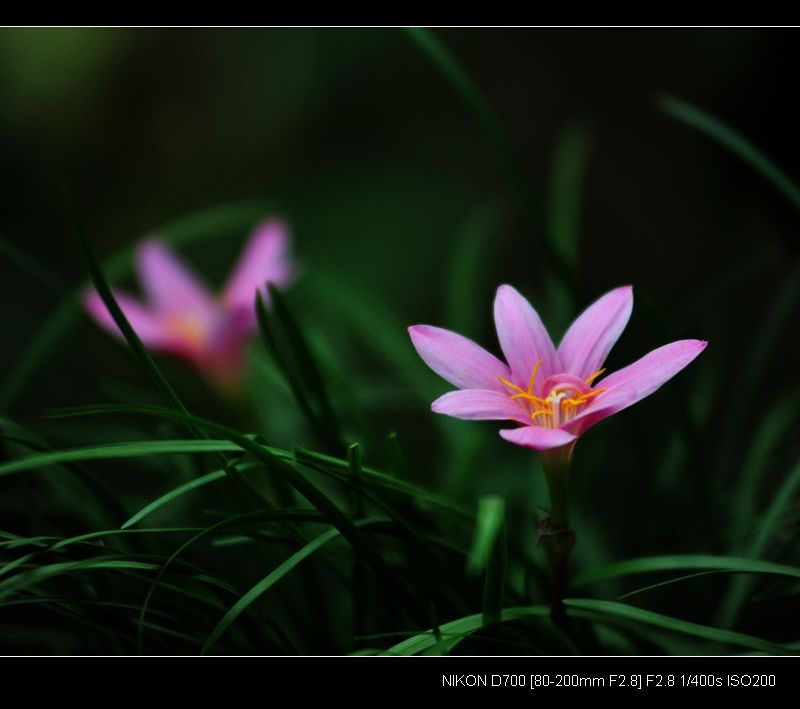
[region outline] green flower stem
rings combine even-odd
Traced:
[[[542,454],[542,461],[550,497],[550,511],[540,527],[538,538],[540,542],[546,540],[550,551],[551,563],[551,582],[550,616],[554,623],[561,625],[565,622],[566,614],[563,601],[566,595],[568,580],[570,554],[575,544],[575,535],[568,523],[568,490],[571,455],[572,451],[570,446],[569,450],[557,449]]]

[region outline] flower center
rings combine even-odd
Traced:
[[[205,342],[207,333],[206,323],[202,319],[185,316],[174,316],[169,318],[168,322],[168,326],[171,331],[191,348],[196,349],[201,349]]]
[[[536,393],[536,378],[543,360],[538,360],[533,368],[527,390],[500,376],[501,383],[508,388],[511,399],[517,402],[530,417],[533,423],[549,428],[556,428],[569,421],[577,415],[591,399],[603,392],[606,388],[592,389],[590,384],[604,373],[604,368],[581,380],[572,374],[564,373],[553,375],[543,382]]]

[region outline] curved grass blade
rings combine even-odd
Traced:
[[[791,270],[774,296],[768,308],[769,316],[763,319],[763,323],[754,336],[745,361],[739,367],[741,374],[737,383],[737,396],[729,400],[726,396],[725,403],[728,409],[727,424],[721,443],[720,470],[730,470],[735,468],[734,462],[738,457],[741,441],[747,440],[746,429],[748,417],[753,407],[759,385],[763,380],[772,356],[781,338],[785,333],[800,300],[800,263]]]
[[[755,515],[758,486],[769,458],[775,446],[781,439],[796,423],[800,406],[800,387],[796,389],[770,409],[753,437],[753,441],[743,464],[735,498],[732,537],[736,539],[741,538],[747,531]]]
[[[22,572],[0,582],[0,601],[11,594],[63,574],[86,570],[126,570],[151,571],[159,569],[159,565],[149,562],[121,559],[111,556],[105,556],[86,560],[61,562],[38,567],[31,570]]]
[[[582,189],[589,152],[589,137],[584,125],[574,124],[563,132],[556,147],[552,176],[548,215],[548,229],[555,249],[564,263],[574,270],[578,266],[579,252],[579,224]]]
[[[59,343],[79,321],[81,312],[79,303],[81,288],[76,288],[48,317],[7,377],[0,391],[0,411],[8,410],[31,377],[56,349]],[[174,221],[153,230],[174,246],[211,237],[223,237],[233,232],[247,229],[265,214],[270,205],[266,203],[244,203],[211,208]],[[123,276],[130,271],[131,248],[126,248],[103,264],[103,270],[114,276]]]
[[[415,498],[418,502],[433,504],[465,519],[472,519],[473,514],[464,507],[436,493],[409,482],[366,466],[361,466],[362,483],[375,485]],[[294,457],[297,463],[330,475],[344,482],[352,483],[352,477],[349,472],[347,463],[335,457],[309,450],[299,446],[295,448]]]
[[[758,531],[748,550],[748,558],[758,558],[764,554],[770,541],[781,518],[786,511],[800,484],[800,460],[798,460],[788,475],[770,504],[767,508],[760,522],[757,526]],[[720,608],[719,616],[721,626],[730,627],[734,623],[739,614],[751,587],[751,579],[743,578],[734,581]]]
[[[617,600],[620,601],[651,591],[670,585],[706,576],[730,573],[728,570],[719,570],[717,571],[703,571],[672,578],[662,582],[651,584],[647,586],[635,589],[618,596]]]
[[[658,98],[659,107],[666,113],[700,131],[723,145],[749,165],[777,188],[791,204],[800,210],[800,188],[792,179],[761,151],[737,132],[715,117],[691,104],[671,95],[664,95]]]
[[[519,159],[508,137],[499,120],[475,84],[449,51],[436,37],[431,31],[423,28],[404,28],[407,34],[412,40],[433,63],[461,97],[489,136],[500,157],[517,176],[521,170]]]
[[[421,502],[435,505],[465,519],[472,519],[473,515],[469,510],[436,493],[409,482],[398,479],[367,466],[362,466],[362,483],[376,485],[414,498]],[[294,453],[268,446],[262,446],[272,455],[287,461],[309,467],[351,485],[352,481],[347,460],[297,447]],[[150,405],[106,404],[55,409],[48,412],[48,417],[55,418],[113,414],[133,414],[158,417],[175,420],[176,416],[173,410]],[[207,439],[202,441],[194,440],[180,440],[172,441],[181,451],[174,450],[168,441],[163,442],[153,441],[139,442],[153,447],[146,450],[150,453],[163,444],[164,448],[159,453],[178,452],[212,452],[217,444],[220,452],[241,451],[245,449],[233,442]],[[134,443],[122,443],[50,452],[44,462],[51,465],[61,462],[62,458],[56,456],[76,456],[78,451],[86,450],[93,460],[102,458],[101,452],[108,452],[110,457],[129,457],[117,453],[113,446],[128,447]],[[0,465],[0,473],[34,469],[43,463],[32,455],[9,463],[10,470]]]
[[[154,512],[185,494],[191,491],[210,484],[226,477],[226,472],[223,470],[217,470],[190,481],[173,489],[149,503],[137,512],[121,525],[121,529],[125,530],[137,523]]]
[[[193,534],[197,532],[199,528],[195,527],[176,527],[168,528],[157,528],[126,530],[118,529],[96,531],[62,539],[57,542],[50,547],[49,551],[56,551],[71,545],[89,542],[95,539],[101,539],[106,537],[113,536],[136,534],[166,534],[170,535],[179,534]]]
[[[564,603],[568,609],[578,609],[602,614],[607,616],[636,622],[712,641],[759,651],[776,655],[792,654],[792,650],[783,645],[752,636],[719,628],[699,624],[656,613],[633,606],[610,601],[591,599],[565,599]]]
[[[226,440],[181,440],[147,441],[102,444],[58,451],[52,451],[26,456],[0,465],[0,477],[14,473],[44,468],[71,462],[115,459],[170,454],[228,452],[242,452],[240,447]]]
[[[64,285],[55,273],[51,271],[48,267],[3,236],[0,236],[0,257],[4,257],[19,269],[53,292],[61,296],[64,290]]]
[[[441,639],[437,639],[436,633],[432,629],[413,636],[380,653],[386,655],[417,655],[433,648],[439,643],[444,651],[448,652],[465,638],[484,627],[483,613],[479,613],[442,624],[439,630]],[[503,609],[501,618],[501,622],[509,622],[525,619],[539,619],[549,616],[549,609],[545,606],[531,606],[529,607],[516,607]]]
[[[341,535],[338,529],[331,529],[317,537],[299,550],[276,568],[244,594],[237,602],[223,617],[203,644],[202,654],[207,654],[231,625],[251,604],[276,583],[290,572],[301,562],[329,542]],[[387,522],[386,518],[371,518],[354,522],[358,527]]]
[[[129,515],[126,507],[108,487],[103,480],[99,479],[93,472],[80,465],[67,463],[66,467],[86,489],[92,496],[97,504],[92,504],[87,511],[86,518],[98,516],[101,526],[105,526]],[[17,444],[28,450],[41,454],[52,451],[37,434],[28,430],[8,419],[0,417],[0,439],[7,442],[12,440]],[[88,502],[84,498],[83,505]]]
[[[579,587],[602,581],[633,575],[671,571],[697,570],[702,571],[722,571],[734,573],[763,574],[800,578],[800,568],[747,558],[704,555],[672,555],[640,558],[616,562],[591,569],[578,575],[572,583],[572,587]]]
[[[63,300],[59,306],[55,309],[34,337],[16,364],[5,378],[0,393],[0,411],[7,411],[34,373],[57,347],[66,334],[79,320],[78,298],[76,294]]]
[[[563,131],[557,144],[554,158],[547,215],[547,227],[546,231],[551,248],[563,270],[566,278],[558,279],[547,273],[547,285],[548,299],[551,305],[549,316],[557,333],[565,330],[574,314],[576,304],[574,297],[578,280],[580,208],[584,178],[589,150],[588,132],[581,124],[573,124]]]
[[[175,420],[201,428],[206,435],[213,433],[224,437],[252,455],[270,471],[279,475],[326,517],[329,522],[339,530],[355,551],[361,555],[389,590],[397,592],[404,605],[415,615],[419,615],[423,607],[416,593],[405,584],[405,579],[389,567],[381,555],[375,550],[370,542],[332,500],[290,462],[277,455],[266,446],[228,427],[205,418],[172,409],[148,406],[108,406],[104,407],[87,407],[76,411],[123,411]]]
[[[316,434],[329,448],[343,449],[340,424],[331,403],[323,376],[297,321],[290,311],[282,293],[272,285],[268,284],[272,312],[267,311],[260,291],[256,296],[255,307],[261,331],[268,346],[291,388],[302,410]]]
[[[502,497],[494,495],[480,497],[475,524],[475,531],[467,562],[467,572],[471,575],[477,575],[487,568],[492,551],[498,538],[502,535],[505,522],[505,501]]]
[[[128,321],[118,304],[94,255],[90,246],[79,213],[69,193],[65,188],[64,193],[71,214],[73,231],[81,247],[90,272],[91,278],[96,290],[131,349],[141,362],[145,370],[155,385],[159,389],[169,405],[186,414],[188,410],[160,371],[149,353]]]
[[[427,401],[435,392],[436,379],[419,366],[419,362],[410,343],[404,323],[398,319],[394,313],[353,283],[334,274],[317,270],[314,279],[306,282],[305,286],[310,289],[319,305],[332,315],[340,315],[345,311],[348,317],[343,320],[342,324],[351,328],[351,334],[365,347],[374,352],[393,367],[421,401]]]
[[[484,626],[489,626],[499,622],[501,618],[505,591],[508,552],[507,548],[505,514],[505,502],[502,498],[489,501],[489,513],[484,505],[484,513],[492,516],[494,520],[490,526],[496,527],[489,545],[487,558],[482,603],[482,613]]]
[[[468,336],[477,334],[479,325],[478,316],[484,311],[480,306],[480,299],[486,294],[488,302],[488,274],[487,259],[495,248],[493,238],[498,228],[499,219],[496,207],[482,207],[471,214],[464,223],[456,240],[448,266],[446,283],[444,320],[452,330]]]
[[[150,585],[139,614],[137,637],[139,652],[143,652],[144,630],[146,623],[146,618],[150,609],[151,601],[164,576],[169,568],[177,561],[180,556],[196,543],[208,536],[235,527],[254,522],[272,521],[276,519],[289,518],[302,519],[302,511],[294,510],[270,510],[237,514],[222,520],[199,531],[175,550],[158,568],[158,572]],[[312,521],[326,521],[321,518]]]

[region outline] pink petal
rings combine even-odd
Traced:
[[[500,378],[508,378],[510,374],[508,367],[498,359],[472,341],[456,333],[437,327],[426,325],[409,326],[409,332],[413,344],[420,356],[431,369],[453,385],[461,389],[481,389],[497,391],[504,391]]]
[[[176,344],[175,338],[158,317],[137,300],[125,294],[115,292],[114,295],[123,313],[133,329],[146,346],[155,349],[173,349]],[[83,300],[84,307],[97,323],[119,338],[123,337],[106,306],[96,291],[86,291]]]
[[[539,382],[560,370],[559,360],[551,339],[540,318],[529,302],[512,287],[508,285],[503,285],[498,288],[494,304],[494,317],[499,342],[512,373],[512,380],[519,386],[527,388],[533,368],[538,360],[543,360],[538,376]]]
[[[433,402],[431,407],[433,412],[467,420],[513,420],[523,423],[529,423],[530,419],[520,407],[506,395],[496,391],[472,389],[448,392]]]
[[[212,297],[200,280],[160,240],[148,239],[141,243],[137,252],[137,263],[140,281],[150,303],[156,312],[179,314],[185,317],[192,316],[199,320],[205,320],[211,317],[214,309]]]
[[[517,445],[541,451],[562,447],[576,440],[577,436],[558,428],[552,429],[541,426],[525,426],[517,429],[504,429],[500,431],[500,436],[506,440]]]
[[[598,395],[586,409],[565,425],[568,429],[577,433],[581,433],[602,420],[634,404],[654,392],[696,358],[707,347],[707,342],[699,340],[681,340],[669,344],[652,351],[634,363],[613,373],[596,385],[607,390]]]
[[[583,379],[599,370],[617,340],[628,323],[633,309],[633,287],[624,286],[613,290],[598,299],[579,315],[567,331],[558,347],[558,355],[565,372],[570,372]]]
[[[631,286],[624,286],[606,293],[586,309],[573,323],[564,336],[558,349],[559,358],[564,371],[572,373],[583,379],[598,371],[627,324],[631,314],[633,305],[633,292]]]
[[[261,290],[263,297],[268,300],[267,281],[279,287],[285,287],[291,281],[294,271],[289,255],[289,234],[285,224],[276,220],[268,220],[263,222],[255,229],[238,262],[228,282],[223,295],[223,301],[229,309],[241,310],[249,314],[251,322],[255,321],[254,303],[257,290]]]

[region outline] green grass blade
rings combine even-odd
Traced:
[[[464,617],[441,625],[439,630],[441,639],[439,642],[433,629],[424,632],[413,636],[393,646],[381,653],[387,655],[417,655],[434,647],[440,642],[447,652],[466,637],[484,628],[483,613]],[[549,615],[549,609],[545,606],[531,606],[529,607],[516,607],[503,609],[502,613],[501,622],[509,622],[526,619],[541,619]]]
[[[422,604],[415,591],[407,586],[404,579],[388,565],[370,542],[334,502],[291,462],[275,454],[271,449],[231,428],[205,418],[172,409],[148,406],[113,406],[87,407],[82,411],[100,412],[116,410],[174,420],[200,428],[207,435],[220,435],[251,454],[269,471],[283,479],[325,516],[329,523],[336,527],[357,553],[361,555],[385,586],[398,594],[402,602],[415,616],[428,604]]]
[[[473,515],[469,510],[445,497],[418,485],[366,466],[362,466],[362,481],[365,485],[370,484],[414,498],[419,502],[431,504],[465,519],[472,519]],[[331,475],[345,482],[352,482],[346,463],[337,458],[296,446],[295,453],[295,459],[300,464]]]
[[[490,273],[489,258],[497,248],[495,241],[499,220],[496,208],[483,207],[473,212],[462,226],[456,240],[447,269],[444,320],[449,328],[466,336],[473,336],[479,333],[483,314],[486,309],[482,307],[484,295],[488,304],[490,295],[488,277]]]
[[[477,575],[486,569],[493,548],[498,538],[502,533],[505,521],[505,500],[501,497],[496,495],[482,496],[478,504],[478,510],[475,522],[475,531],[467,562],[467,572],[471,575]]]
[[[68,192],[65,189],[65,197],[71,212],[73,230],[82,250],[89,269],[92,281],[98,294],[102,300],[135,356],[139,359],[148,375],[170,405],[177,410],[188,413],[186,407],[158,368],[150,354],[141,341],[119,306],[111,290],[100,266],[94,256],[79,214]]]
[[[671,95],[664,95],[659,98],[658,102],[661,109],[671,116],[685,123],[717,141],[739,157],[778,189],[796,208],[800,209],[800,189],[792,179],[761,151],[737,132],[715,117],[691,104]]]
[[[258,511],[238,514],[226,518],[199,531],[180,546],[158,567],[158,571],[149,588],[139,613],[137,637],[137,642],[140,654],[143,650],[144,630],[147,625],[146,621],[152,599],[168,569],[175,563],[184,552],[206,537],[231,528],[256,522],[270,521],[276,519],[282,519],[285,514],[290,514],[290,519],[297,510],[288,511],[277,510],[273,511]]]
[[[29,455],[0,465],[0,477],[14,473],[59,465],[71,462],[116,459],[171,454],[236,452],[241,451],[240,447],[226,440],[184,440],[140,441],[127,443],[111,443]]]
[[[751,339],[746,360],[740,364],[739,370],[740,374],[737,384],[737,396],[730,399],[724,394],[728,413],[726,417],[727,426],[722,438],[719,466],[722,471],[735,469],[735,462],[739,457],[741,442],[748,439],[746,431],[754,403],[757,399],[758,387],[766,377],[771,359],[781,339],[785,334],[800,301],[800,264],[790,271],[773,298],[767,310],[769,317],[764,318],[761,326]]]
[[[82,288],[76,288],[46,319],[7,377],[0,391],[0,411],[7,411],[33,375],[57,350],[59,344],[80,320],[80,297]],[[209,208],[160,226],[152,230],[174,246],[212,238],[221,238],[249,228],[267,213],[272,204],[263,202],[249,202]],[[130,246],[103,263],[103,271],[115,277],[121,277],[130,272],[130,259],[132,251]]]
[[[753,438],[743,465],[735,496],[732,538],[738,539],[745,535],[755,516],[759,485],[770,456],[778,442],[797,424],[798,411],[800,410],[800,388],[796,388],[790,394],[776,403],[765,415]]]
[[[660,588],[670,585],[702,577],[727,573],[729,570],[721,570],[719,571],[704,571],[687,574],[657,583],[650,584],[646,586],[635,589],[618,596],[617,600],[620,601]]]
[[[552,176],[548,215],[548,231],[554,250],[560,257],[561,261],[573,271],[577,268],[579,257],[579,232],[582,190],[589,150],[589,140],[588,133],[582,125],[572,125],[563,132],[556,147]]]
[[[775,575],[800,578],[800,568],[746,558],[706,555],[673,555],[669,556],[646,557],[616,562],[591,569],[576,576],[572,584],[575,588],[607,580],[640,574],[690,570],[707,571],[723,571],[735,573]]]
[[[505,507],[504,499],[495,499],[488,504],[492,512],[487,512],[494,518],[495,522],[489,526],[496,527],[488,549],[482,603],[483,622],[486,627],[501,621],[505,591],[508,553],[506,536]]]
[[[519,170],[519,162],[514,149],[499,120],[475,84],[449,51],[429,29],[417,28],[404,28],[407,34],[417,46],[432,62],[464,101],[470,111],[477,119],[488,135],[502,160],[516,172]]]
[[[787,510],[800,485],[800,460],[798,460],[787,476],[770,504],[764,513],[757,527],[757,533],[748,550],[748,557],[757,558],[764,555],[782,517]],[[734,581],[721,606],[719,614],[720,624],[726,627],[732,626],[738,616],[750,590],[752,584],[750,578],[742,578]]]
[[[198,531],[198,527],[172,527],[170,528],[156,528],[128,530],[118,529],[97,531],[83,534],[59,540],[50,547],[50,551],[57,551],[71,545],[89,542],[98,539],[102,539],[110,536],[131,535],[129,534],[140,535],[156,535],[165,534],[169,535],[186,534],[193,534]]]
[[[112,458],[116,456],[115,447],[141,446],[140,453],[159,448],[158,453],[181,452],[212,452],[218,445],[221,452],[242,451],[233,441],[206,440],[144,441],[133,443],[108,444],[64,451],[56,451],[59,457],[44,459],[50,464],[64,461],[61,456],[72,457],[80,454],[74,451],[87,450],[92,459],[100,459],[105,451]],[[431,504],[465,519],[472,519],[474,514],[464,507],[437,493],[367,466],[362,466],[362,483],[390,490],[415,499],[420,503]],[[313,469],[347,483],[353,482],[346,460],[303,448],[297,447],[294,453],[269,446],[263,446],[271,454],[288,462],[293,462]],[[176,419],[173,410],[157,406],[122,404],[100,404],[88,406],[77,406],[64,409],[54,409],[47,413],[50,418],[67,418],[77,416],[101,416],[111,414],[133,414],[160,417],[170,420]],[[41,465],[41,460],[30,455],[7,463],[15,471],[32,469]],[[12,472],[3,465],[0,472]]]
[[[224,616],[213,630],[203,645],[202,653],[207,654],[220,638],[242,613],[256,600],[303,561],[327,543],[340,536],[340,532],[336,529],[332,529],[320,535],[304,546],[276,568],[244,594]],[[359,521],[355,525],[362,526],[386,522],[385,518],[373,518]]]
[[[61,562],[40,566],[28,571],[21,572],[0,582],[0,601],[12,594],[49,580],[57,576],[78,571],[91,570],[122,570],[153,571],[158,569],[160,565],[149,562],[120,559],[113,557],[108,556],[76,561]]]
[[[60,343],[79,320],[78,297],[74,295],[65,299],[52,313],[27,347],[18,361],[5,378],[0,393],[0,411],[7,411],[19,395],[26,384],[42,364],[57,350]]]
[[[341,427],[330,400],[324,378],[299,325],[287,305],[284,296],[272,284],[268,284],[272,309],[269,313],[259,292],[256,297],[255,307],[261,332],[276,362],[290,386],[300,407],[319,439],[329,448],[343,449],[340,432]]]
[[[783,645],[752,636],[719,628],[699,624],[656,613],[633,606],[610,601],[591,599],[565,599],[564,603],[568,609],[576,609],[598,613],[609,617],[632,621],[707,640],[777,655],[791,654],[791,650]]]
[[[191,491],[210,484],[226,477],[225,470],[217,470],[190,481],[173,489],[149,503],[137,512],[121,525],[121,529],[126,529],[134,525],[157,510],[174,501],[183,495]]]

